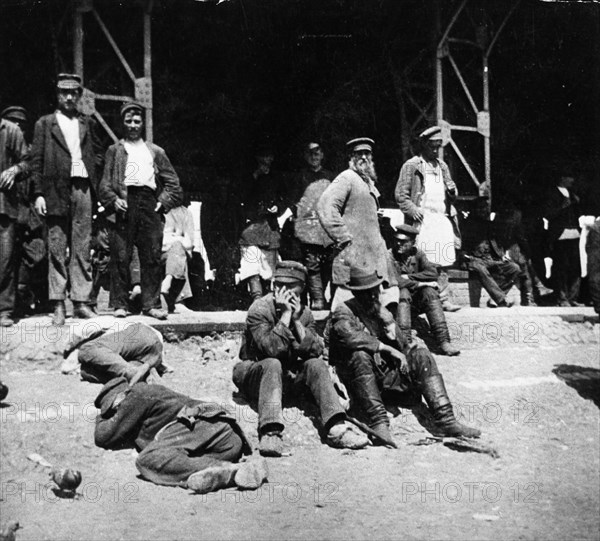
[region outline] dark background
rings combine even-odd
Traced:
[[[219,4],[190,0],[156,1],[152,14],[154,107],[154,141],[165,148],[189,193],[214,204],[210,222],[204,225],[209,252],[221,241],[210,236],[221,226],[219,212],[251,166],[252,150],[258,142],[269,139],[277,151],[275,167],[285,173],[301,166],[300,144],[312,138],[323,142],[327,167],[337,172],[346,167],[344,141],[362,135],[373,137],[377,144],[375,156],[383,205],[393,206],[393,190],[401,164],[412,154],[414,137],[435,120],[435,109],[411,130],[417,112],[401,90],[410,85],[412,96],[423,106],[434,97],[434,49],[440,34],[435,5],[445,28],[459,1],[407,0],[232,0]],[[600,183],[600,3],[521,1],[501,34],[490,57],[490,91],[492,138],[492,179],[495,203],[508,195],[527,205],[536,201],[564,169],[572,171],[589,213],[600,215],[595,193]],[[72,71],[72,19],[68,1],[4,0],[0,5],[0,107],[18,103],[28,108],[32,121],[55,108],[54,82],[57,71]],[[130,81],[90,13],[84,14],[85,42],[85,85],[97,93],[132,94]],[[139,77],[143,74],[141,12],[138,3],[95,0],[95,6]],[[471,0],[450,35],[486,44],[513,3],[507,0]],[[455,124],[475,124],[471,109],[447,62],[445,66],[445,118]],[[481,56],[473,47],[456,45],[451,47],[478,105],[482,109]],[[481,136],[452,133],[479,177],[483,178],[483,145]],[[445,155],[462,194],[475,194],[477,189],[451,149]],[[98,108],[118,134],[118,104],[102,104]],[[218,233],[234,246],[239,224]]]

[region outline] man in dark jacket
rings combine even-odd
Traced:
[[[316,331],[315,321],[310,310],[301,304],[300,296],[306,283],[306,269],[299,262],[285,261],[277,264],[274,277],[274,293],[268,294],[254,302],[248,312],[244,337],[240,353],[240,362],[235,365],[233,372],[233,382],[249,398],[258,402],[260,453],[265,456],[282,456],[283,449],[282,434],[284,429],[282,403],[284,388],[292,385],[300,390],[309,391],[320,410],[320,419],[329,444],[335,447],[360,448],[367,446],[368,439],[345,421],[345,414],[330,378],[327,365],[322,357],[323,341]]]
[[[479,437],[480,431],[460,424],[454,416],[451,403],[446,392],[444,381],[430,352],[419,340],[412,340],[408,345],[401,338],[400,330],[391,313],[379,302],[379,289],[383,280],[375,272],[368,274],[359,268],[352,271],[349,286],[355,297],[343,303],[334,310],[328,332],[330,362],[334,365],[340,378],[348,389],[353,400],[366,417],[371,429],[385,441],[392,440],[384,401],[392,401],[405,407],[413,407],[421,404],[423,396],[435,420],[435,433],[444,436]]]
[[[49,299],[55,302],[53,324],[62,325],[65,321],[65,303],[67,284],[70,284],[70,297],[74,305],[74,317],[89,318],[95,315],[88,305],[92,288],[92,276],[90,247],[92,235],[92,212],[103,161],[102,149],[92,119],[79,113],[77,108],[82,92],[81,77],[71,74],[58,74],[58,111],[39,119],[35,126],[31,155],[32,181],[34,185],[35,207],[38,213],[47,218],[49,265],[48,275],[49,287]],[[70,256],[67,270],[67,249]]]
[[[0,326],[5,327],[13,325],[12,317],[15,305],[16,283],[16,271],[17,267],[15,246],[16,226],[18,215],[18,189],[17,182],[24,182],[28,168],[27,162],[28,150],[22,131],[15,123],[5,119],[0,119],[0,245],[2,249],[0,260]]]
[[[586,248],[588,259],[588,266],[589,288],[590,294],[594,309],[600,315],[600,218],[598,218],[590,228],[587,241]]]
[[[317,204],[321,196],[333,178],[333,174],[322,166],[324,154],[319,143],[311,142],[305,147],[304,158],[306,165],[301,171],[294,187],[297,191],[294,230],[295,236],[301,242],[302,260],[308,271],[308,288],[311,300],[311,309],[316,310],[326,310],[324,291],[331,278],[332,248],[333,242],[321,225],[317,213]]]
[[[95,400],[95,406],[101,411],[96,420],[94,436],[96,445],[102,448],[112,450],[135,447],[140,453],[136,461],[136,466],[144,478],[156,484],[187,488],[202,494],[221,489],[236,486],[241,489],[257,489],[266,480],[268,471],[265,461],[237,463],[243,455],[251,454],[251,450],[242,430],[231,415],[222,407],[217,404],[194,399],[159,385],[136,383],[131,387],[123,376],[108,381]]]
[[[161,308],[160,289],[162,278],[161,256],[165,213],[182,204],[182,192],[178,177],[165,152],[161,147],[142,139],[144,109],[136,102],[127,102],[120,108],[125,132],[124,139],[110,146],[106,154],[106,163],[100,186],[100,199],[108,214],[107,219],[113,223],[110,236],[111,302],[114,308],[116,317],[126,317],[130,285],[130,265],[133,249],[137,245],[140,263],[142,310],[148,316],[163,320],[167,318],[167,311]]]
[[[550,245],[553,262],[552,271],[552,281],[557,297],[558,306],[565,307],[582,305],[577,300],[579,293],[581,277],[581,271],[579,245],[580,231],[578,218],[580,214],[579,207],[579,198],[572,190],[575,180],[569,172],[564,171],[555,187],[551,189],[547,196],[543,215],[548,221],[548,241]]]
[[[506,300],[506,295],[514,284],[518,282],[521,269],[515,262],[511,261],[508,253],[499,243],[494,234],[494,229],[488,213],[487,197],[480,197],[475,203],[475,210],[469,217],[464,227],[463,244],[469,271],[474,274],[487,292],[493,302],[488,302],[488,307],[510,307],[513,303]]]
[[[415,240],[418,234],[418,230],[411,226],[402,224],[396,227],[394,247],[388,252],[393,260],[400,293],[399,298],[398,313],[405,317],[396,318],[401,329],[411,329],[412,314],[425,313],[434,336],[442,353],[449,356],[455,356],[461,352],[450,344],[450,337],[438,289],[438,274],[436,266],[429,261],[425,253],[415,247]]]

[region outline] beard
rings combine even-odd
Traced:
[[[369,302],[367,306],[365,306],[365,311],[368,315],[372,316],[376,316],[380,314],[382,307],[382,306],[379,300],[376,300]]]
[[[375,169],[373,160],[371,158],[357,157],[353,157],[350,162],[350,168],[358,174],[363,180],[368,181],[377,182],[377,175]]]

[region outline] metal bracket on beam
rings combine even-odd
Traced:
[[[490,137],[491,130],[490,127],[490,116],[489,111],[479,111],[477,114],[477,132],[486,137]]]
[[[153,101],[152,100],[152,81],[150,77],[144,77],[142,78],[137,78],[135,81],[135,97],[137,101],[147,109],[151,109]]]

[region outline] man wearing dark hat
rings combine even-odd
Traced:
[[[19,313],[28,313],[44,303],[48,297],[47,234],[45,221],[39,216],[35,209],[32,198],[33,192],[33,185],[28,174],[22,174],[18,177],[17,188],[18,212],[16,227],[15,257],[17,282],[17,289],[15,310]],[[24,135],[27,122],[27,110],[21,106],[10,106],[3,110],[0,116],[17,124]]]
[[[142,312],[148,316],[163,320],[167,318],[167,311],[161,308],[160,291],[162,276],[161,258],[165,213],[183,203],[183,196],[178,177],[163,148],[142,139],[143,119],[143,106],[134,102],[127,102],[120,108],[125,137],[108,148],[106,155],[106,163],[100,186],[100,199],[107,212],[107,220],[113,224],[110,237],[111,301],[117,317],[125,317],[127,313],[130,285],[130,264],[134,246],[137,246],[140,261]]]
[[[380,231],[378,216],[378,204],[379,192],[375,185],[377,179],[372,154],[374,143],[372,139],[363,137],[351,140],[346,144],[349,155],[349,168],[338,175],[322,195],[317,205],[317,213],[324,230],[334,242],[335,257],[333,262],[332,283],[338,287],[332,302],[332,308],[352,296],[346,287],[350,278],[350,269],[356,267],[364,270],[377,271],[388,283],[387,251],[385,243]]]
[[[310,393],[320,410],[320,421],[328,443],[332,446],[358,449],[367,445],[368,439],[345,421],[345,414],[335,390],[326,364],[322,357],[323,341],[317,333],[315,321],[309,308],[302,305],[301,295],[305,285],[307,274],[305,266],[293,261],[284,261],[277,264],[274,276],[274,291],[255,301],[248,311],[244,337],[239,356],[241,360],[233,368],[233,382],[249,399],[258,401],[258,428],[260,441],[259,450],[263,456],[282,456],[283,448],[282,433],[284,429],[282,403],[283,389],[292,388]]]
[[[251,454],[251,449],[243,432],[233,416],[220,405],[191,398],[160,385],[136,383],[131,387],[123,376],[111,380],[103,387],[94,404],[101,411],[96,420],[94,436],[96,445],[102,448],[114,450],[133,447],[140,451],[135,464],[143,478],[156,484],[186,488],[202,494],[234,486],[247,490],[258,488],[265,482],[268,474],[265,460],[238,463],[242,456]]]
[[[414,339],[408,347],[402,337],[392,314],[380,303],[380,289],[383,279],[374,272],[369,273],[360,268],[352,269],[348,287],[355,294],[353,298],[341,304],[334,310],[327,334],[329,343],[329,361],[334,365],[339,376],[348,389],[352,399],[364,415],[371,429],[385,441],[391,441],[388,418],[384,402],[405,407],[414,407],[421,404],[423,395],[435,422],[435,435],[479,437],[481,431],[461,425],[454,416],[441,374],[432,355],[422,342]]]
[[[18,188],[17,183],[24,181],[28,170],[28,148],[21,130],[17,124],[4,118],[5,110],[0,121],[0,245],[2,249],[2,254],[0,258],[0,326],[5,327],[13,325],[13,313],[15,306],[16,280],[16,268],[17,268],[15,247],[16,227],[18,215]]]
[[[424,252],[415,247],[415,240],[418,234],[418,230],[411,226],[404,224],[396,226],[393,247],[389,252],[393,260],[396,273],[396,278],[400,292],[396,319],[401,330],[410,333],[412,314],[416,316],[421,313],[425,313],[435,339],[440,350],[444,355],[453,356],[457,355],[461,352],[450,344],[450,337],[438,291],[438,275],[436,267],[428,259]],[[397,317],[401,315],[406,317]]]
[[[32,148],[32,181],[34,185],[35,207],[40,216],[46,216],[48,235],[49,268],[48,272],[49,298],[55,304],[52,324],[61,325],[65,322],[65,301],[67,294],[67,284],[70,284],[70,298],[74,305],[73,317],[86,318],[94,317],[94,313],[88,305],[92,288],[92,273],[90,247],[92,235],[92,212],[103,161],[102,149],[96,134],[95,124],[91,118],[79,113],[77,107],[82,93],[81,78],[73,74],[59,74],[57,85],[58,108],[56,112],[42,117],[35,124]],[[67,268],[67,251],[70,255]]]
[[[416,240],[416,246],[427,254],[431,262],[438,266],[440,293],[444,310],[453,312],[459,310],[460,306],[452,304],[448,297],[448,276],[443,268],[453,265],[456,259],[455,248],[460,247],[458,224],[455,208],[451,205],[458,194],[456,185],[452,179],[447,164],[439,158],[438,153],[443,143],[442,130],[438,125],[425,130],[419,135],[420,153],[406,161],[401,169],[395,190],[395,200],[404,214],[405,223],[415,226],[420,232]]]
[[[316,142],[310,142],[305,146],[304,157],[306,164],[300,172],[294,188],[297,194],[294,199],[296,204],[296,214],[294,224],[295,237],[301,242],[302,260],[308,271],[308,289],[311,300],[311,309],[316,310],[325,310],[326,306],[324,291],[331,278],[332,248],[333,241],[321,226],[317,213],[317,204],[321,196],[333,178],[333,174],[322,166],[324,154],[320,144]]]

